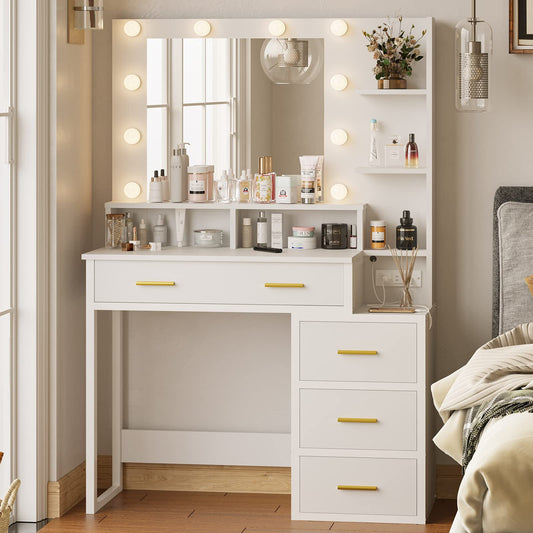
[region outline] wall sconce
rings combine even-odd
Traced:
[[[347,33],[348,29],[348,25],[345,20],[339,19],[334,21],[333,21],[330,26],[330,30],[333,35],[340,37],[344,36]]]
[[[123,189],[124,194],[127,198],[132,199],[138,198],[141,195],[142,189],[141,187],[137,182],[131,181],[127,183],[126,184]]]
[[[343,184],[339,183],[332,185],[330,189],[330,193],[331,197],[335,200],[340,201],[344,200],[347,196],[348,195],[348,191],[347,187]]]
[[[84,44],[84,30],[102,30],[104,20],[103,15],[104,11],[103,0],[68,0],[67,42],[70,44]]]
[[[141,133],[138,129],[134,128],[129,128],[127,129],[126,129],[123,135],[124,140],[127,144],[134,145],[140,142],[141,138]]]
[[[198,20],[194,25],[194,31],[197,35],[201,37],[205,37],[210,34],[211,30],[211,25],[208,21],[204,20]]]
[[[342,91],[346,88],[348,84],[348,80],[347,77],[341,74],[335,74],[330,80],[330,84],[333,89],[337,91]]]
[[[141,25],[138,21],[134,20],[130,20],[124,24],[123,30],[125,34],[129,37],[135,37],[139,35],[141,31]]]
[[[129,74],[124,78],[123,83],[124,87],[128,90],[131,91],[135,91],[139,89],[141,85],[141,81],[140,77],[134,74]]]
[[[342,129],[336,129],[331,132],[330,137],[331,142],[336,145],[340,146],[345,144],[346,143],[348,139],[348,135],[346,131]]]
[[[270,34],[276,37],[279,37],[284,34],[286,30],[286,26],[284,22],[280,20],[274,20],[269,23],[269,30]]]

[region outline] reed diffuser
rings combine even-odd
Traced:
[[[400,274],[402,280],[403,286],[402,296],[401,300],[400,307],[405,308],[412,308],[412,297],[410,291],[410,286],[418,249],[414,248],[410,250],[399,250],[388,246],[395,264]]]

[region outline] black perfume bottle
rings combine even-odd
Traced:
[[[400,225],[396,229],[396,248],[402,250],[411,250],[417,247],[417,228],[412,224],[413,220],[410,216],[410,210],[404,210],[402,218],[400,220]]]

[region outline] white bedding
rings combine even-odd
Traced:
[[[458,514],[450,533],[533,533],[533,413],[520,413],[491,421],[482,434],[478,447],[466,470],[458,492]],[[533,322],[518,327],[486,344],[477,351],[466,365],[451,375],[434,384],[432,390],[435,405],[445,423],[433,440],[439,448],[460,463],[462,459],[462,432],[466,408],[477,405],[501,391],[513,388],[531,387],[533,378]]]

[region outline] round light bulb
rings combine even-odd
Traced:
[[[330,26],[330,30],[333,35],[340,37],[344,36],[347,33],[348,29],[348,25],[345,20],[339,19],[334,21],[333,21]]]
[[[348,191],[347,187],[343,184],[339,183],[332,185],[330,189],[330,194],[333,199],[336,200],[340,201],[345,199],[348,195]]]
[[[139,35],[141,31],[141,25],[138,21],[134,20],[130,20],[124,24],[124,26],[123,30],[126,35],[130,37],[135,37]]]
[[[125,88],[130,91],[135,91],[139,89],[141,85],[141,81],[140,77],[134,74],[129,74],[124,78],[123,83]]]
[[[134,145],[140,142],[141,138],[141,133],[138,129],[134,128],[129,128],[124,132],[123,136],[124,140],[127,144]]]
[[[124,194],[127,198],[132,199],[138,198],[141,194],[142,190],[141,186],[136,182],[131,181],[126,184],[123,189]]]
[[[208,21],[204,20],[198,20],[194,25],[194,31],[198,36],[202,37],[206,37],[211,31],[211,25]]]
[[[331,132],[330,139],[333,144],[338,145],[344,145],[347,141],[348,139],[348,135],[346,131],[342,129],[336,129]]]
[[[347,77],[341,74],[335,74],[330,80],[330,84],[333,89],[337,91],[342,91],[346,88],[348,84],[348,80]]]
[[[274,20],[269,23],[269,30],[270,34],[276,37],[279,37],[284,34],[286,30],[286,26],[284,22],[280,20]]]

